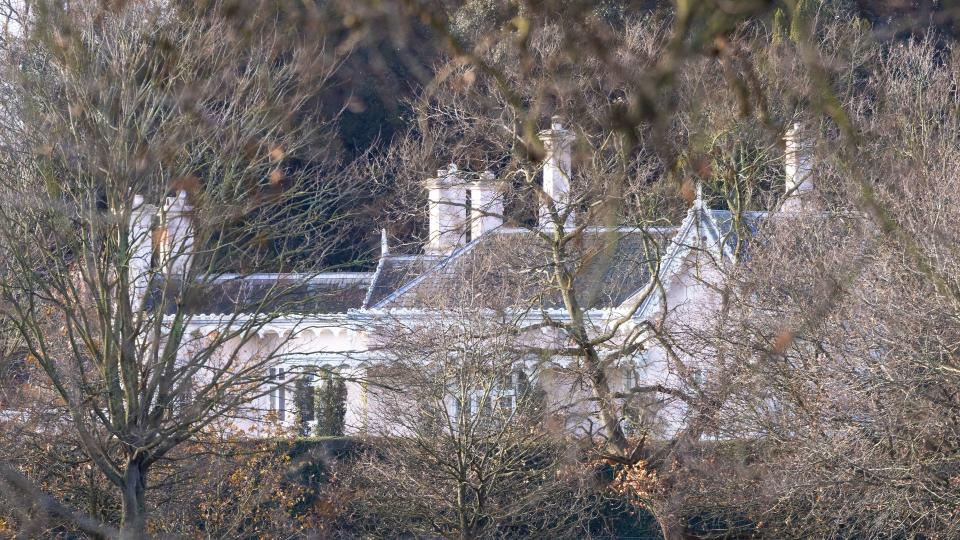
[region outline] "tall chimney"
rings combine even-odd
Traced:
[[[448,255],[459,246],[463,245],[465,238],[467,217],[466,198],[466,187],[455,164],[451,164],[447,170],[441,169],[437,171],[437,177],[426,180],[426,186],[428,190],[429,212],[429,239],[425,250],[428,254],[439,255]]]
[[[546,155],[543,167],[543,190],[546,196],[553,201],[555,208],[562,218],[568,212],[564,221],[564,228],[569,229],[573,227],[573,211],[569,208],[570,202],[570,184],[572,171],[571,160],[571,153],[572,143],[575,139],[575,135],[563,127],[561,116],[554,116],[551,120],[551,128],[538,133],[543,142]],[[554,225],[546,204],[542,202],[539,214],[539,226],[546,228]]]
[[[812,208],[813,202],[813,170],[812,141],[803,135],[802,124],[794,123],[787,131],[784,137],[785,147],[785,194],[786,198],[782,206],[783,211],[795,211]]]
[[[131,287],[131,302],[135,309],[139,306],[149,284],[152,258],[153,254],[153,220],[157,209],[154,205],[144,204],[144,197],[138,194],[134,196],[131,211],[128,238],[130,257],[128,265],[128,277]]]
[[[381,258],[389,255],[390,253],[389,242],[388,237],[388,233],[386,228],[381,228],[380,233],[380,240]]]
[[[194,233],[192,220],[193,208],[188,202],[186,191],[179,191],[176,197],[167,197],[163,208],[162,217],[165,234],[161,248],[161,267],[167,271],[172,276],[185,276],[189,270],[192,262],[194,246]]]
[[[504,209],[501,189],[496,181],[493,172],[485,171],[469,186],[471,209],[471,238],[475,239],[492,230],[501,226],[503,222],[503,213]]]

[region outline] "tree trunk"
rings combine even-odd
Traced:
[[[466,504],[466,487],[465,483],[461,481],[458,485],[457,496],[457,506],[459,530],[459,538],[462,540],[468,540],[471,536],[469,531],[469,527],[467,513],[465,506]]]
[[[591,383],[591,387],[597,402],[598,410],[609,450],[623,457],[629,457],[630,445],[620,423],[619,410],[612,396],[604,365],[595,345],[591,344],[588,328],[574,288],[574,278],[566,268],[565,261],[568,255],[560,244],[553,244],[553,259],[556,266],[555,280],[558,284],[565,308],[571,320],[567,330],[580,352]]]
[[[627,459],[631,453],[631,448],[620,422],[618,407],[613,399],[604,365],[593,347],[583,347],[585,365],[587,369],[594,395],[597,401],[598,410],[604,431],[607,438],[607,447],[615,453]]]
[[[654,510],[653,513],[656,521],[661,530],[664,540],[681,540],[686,538],[685,527],[674,513],[666,510],[662,511]]]
[[[124,476],[124,484],[122,488],[122,516],[120,538],[133,540],[143,538],[146,533],[146,505],[145,501],[146,475],[147,469],[140,460],[129,461]]]

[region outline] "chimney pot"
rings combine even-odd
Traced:
[[[492,171],[487,170],[480,174],[477,180],[469,186],[471,197],[471,238],[475,239],[501,226],[503,222],[503,195]]]
[[[385,228],[381,228],[381,236],[380,240],[381,254],[381,258],[390,254],[389,247],[387,229]]]
[[[565,229],[573,229],[574,214],[569,208],[570,202],[570,182],[572,174],[571,154],[574,135],[568,130],[563,128],[561,116],[554,116],[551,120],[551,129],[540,131],[540,137],[543,142],[546,155],[543,166],[543,194],[552,201],[558,213],[567,215],[564,224]],[[541,203],[539,218],[540,226],[544,228],[552,227],[554,223],[546,203]]]
[[[782,210],[793,211],[809,208],[812,204],[812,192],[814,187],[813,172],[812,142],[804,132],[803,124],[795,121],[784,135],[784,150],[785,193],[786,199],[782,206]]]
[[[466,189],[460,177],[459,171],[455,164],[451,164],[447,170],[439,169],[436,178],[428,179],[426,185],[428,192],[429,214],[429,237],[426,250],[429,254],[447,255],[462,244],[465,238],[467,217],[466,198]]]

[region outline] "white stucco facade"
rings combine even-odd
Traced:
[[[253,401],[250,413],[237,427],[253,433],[271,431],[277,427],[298,428],[296,381],[316,368],[341,375],[346,382],[346,433],[359,433],[366,430],[377,407],[376,393],[365,382],[370,369],[383,359],[381,330],[388,324],[398,328],[416,328],[417,321],[438,315],[437,307],[420,300],[402,301],[430,282],[463,271],[463,261],[495,237],[534,235],[531,231],[503,229],[502,216],[502,198],[491,175],[485,174],[471,183],[463,180],[461,171],[452,165],[427,182],[430,234],[422,256],[392,255],[384,240],[381,261],[374,273],[328,274],[307,278],[317,283],[338,281],[363,290],[363,302],[326,313],[280,313],[256,328],[256,335],[243,344],[239,356],[252,358],[266,350],[276,352],[264,393]],[[607,344],[611,350],[642,339],[646,345],[609,363],[608,373],[613,391],[625,394],[633,387],[658,385],[679,389],[701,376],[709,377],[700,364],[712,352],[709,343],[687,348],[675,344],[692,342],[684,336],[710,323],[712,316],[720,310],[726,271],[736,263],[745,242],[769,215],[763,211],[734,216],[728,211],[711,209],[698,195],[679,227],[653,232],[664,238],[655,272],[643,279],[619,276],[624,284],[609,295],[618,300],[586,311],[588,326],[598,335],[617,327]],[[588,390],[566,376],[564,365],[577,359],[558,355],[551,360],[558,368],[538,368],[535,383],[545,391],[555,410],[565,410],[564,429],[589,433],[598,425]],[[570,136],[561,126],[556,125],[544,135],[550,154],[544,173],[544,191],[557,197],[561,207],[569,202]],[[558,347],[563,341],[556,329],[542,327],[545,320],[562,321],[570,315],[560,306],[525,311],[516,321],[521,331],[519,341],[534,348]],[[686,411],[683,402],[666,396],[653,408],[657,417],[650,420],[665,436],[683,424]],[[232,314],[199,314],[190,318],[188,332],[198,336],[223,331],[243,317]],[[788,178],[787,187],[807,198],[811,183],[809,158],[795,155],[786,161],[796,178]],[[590,233],[650,237],[652,231],[597,228]],[[179,213],[177,231],[188,230]],[[651,326],[662,330],[655,340],[651,336]],[[608,279],[605,270],[598,273],[598,280]]]

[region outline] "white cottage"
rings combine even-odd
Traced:
[[[503,196],[492,174],[484,173],[472,182],[453,164],[426,182],[429,201],[429,238],[421,254],[392,254],[384,234],[377,269],[368,273],[328,273],[309,277],[272,274],[219,276],[212,293],[205,295],[188,327],[199,336],[218,331],[265,306],[258,304],[266,292],[288,283],[297,300],[260,329],[255,339],[243,344],[245,355],[280,348],[282,360],[269,369],[270,386],[253,404],[248,427],[255,429],[270,422],[293,427],[296,421],[297,393],[321,380],[309,374],[313,366],[337,371],[350,378],[361,378],[377,361],[377,328],[392,320],[412,320],[429,315],[441,297],[457,294],[468,283],[472,290],[487,290],[500,311],[523,305],[516,324],[539,328],[526,334],[526,341],[556,345],[557,333],[540,328],[546,319],[563,320],[567,315],[560,297],[537,290],[536,262],[543,254],[531,229],[509,228],[502,223]],[[734,218],[730,211],[711,209],[698,194],[680,226],[649,229],[589,227],[574,248],[585,261],[577,275],[581,302],[596,333],[619,321],[618,334],[626,336],[649,320],[668,320],[667,328],[683,331],[680,325],[671,328],[670,319],[691,321],[716,308],[720,299],[714,286],[722,280],[725,266],[737,262],[745,231],[752,235],[768,213],[754,212]],[[572,225],[575,213],[569,211],[571,167],[571,134],[556,120],[541,136],[547,150],[542,186],[550,204]],[[611,375],[616,389],[653,384],[670,385],[675,372],[665,348],[654,345],[619,360]],[[795,126],[787,135],[785,211],[795,212],[811,207],[812,185],[810,158]],[[160,210],[143,204],[142,214],[158,213],[167,226],[165,243],[190,244],[187,201],[181,197],[169,199]],[[372,406],[368,389],[359,382],[345,384],[346,431],[363,431]],[[570,388],[541,370],[541,386],[556,399],[571,395]],[[667,404],[661,411],[660,425],[666,432],[679,423],[683,406]],[[573,427],[589,422],[592,410],[573,408]],[[541,230],[555,226],[544,208],[539,212]],[[142,216],[134,222],[150,228],[151,219]],[[168,269],[175,274],[184,274],[183,264]],[[152,236],[142,230],[139,237]]]

